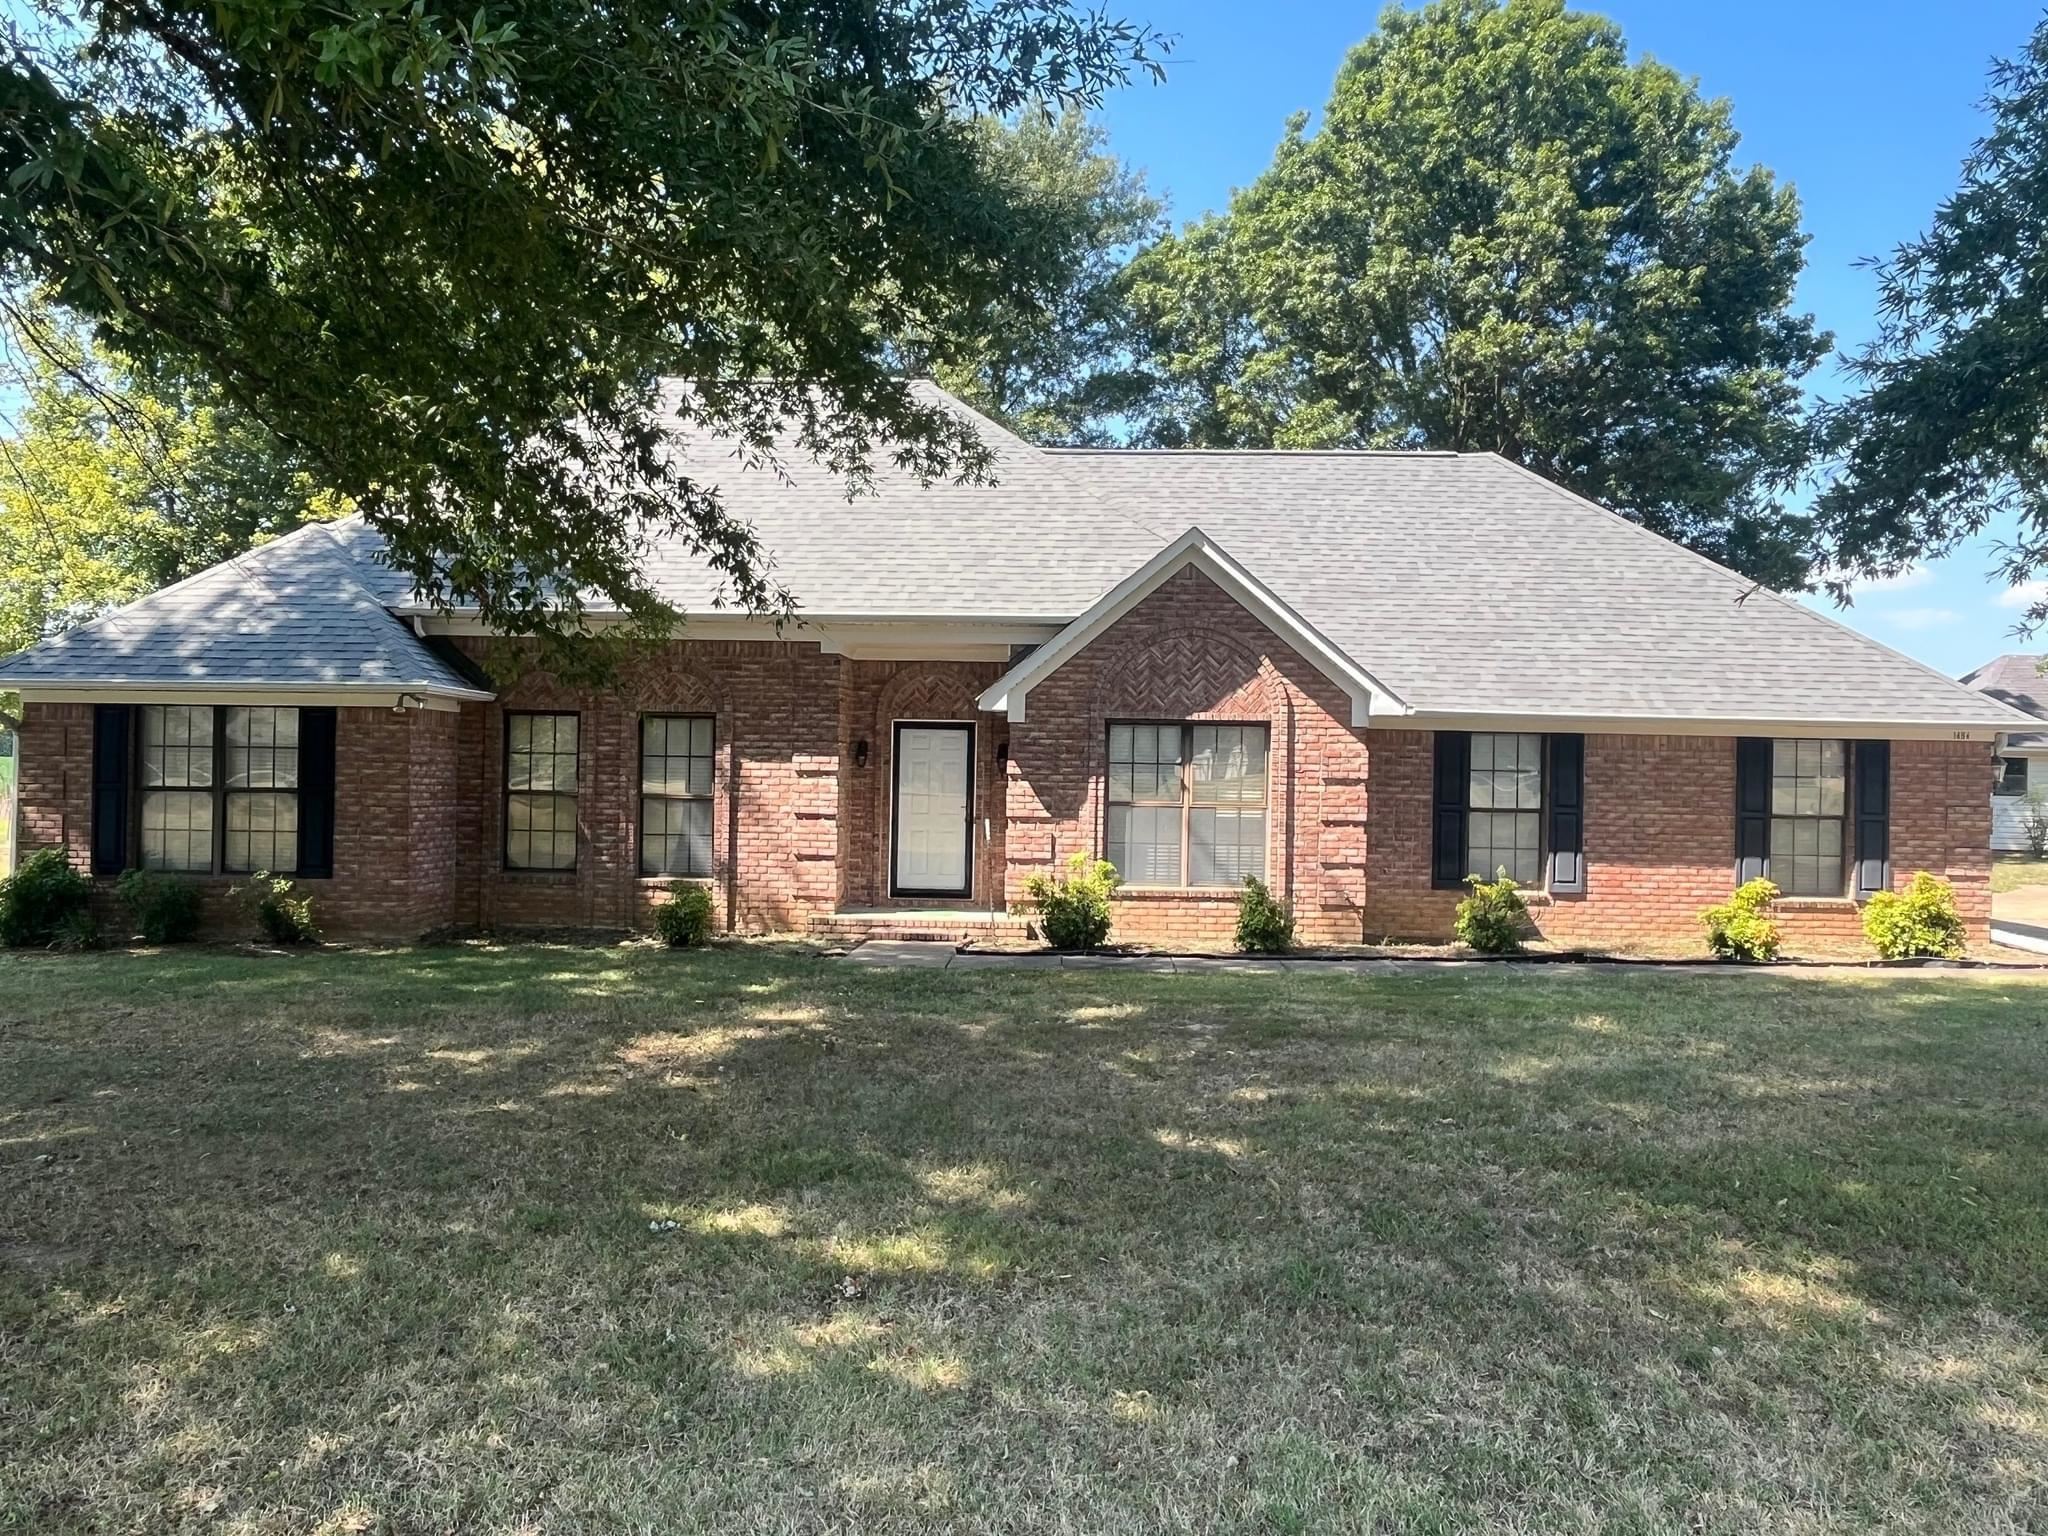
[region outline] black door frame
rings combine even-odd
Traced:
[[[974,874],[975,726],[972,721],[900,720],[892,724],[889,847],[889,892],[892,897],[971,897]],[[964,884],[956,888],[907,887],[900,882],[899,851],[901,776],[902,759],[901,738],[906,728],[924,730],[954,730],[967,736],[966,779],[962,828]]]

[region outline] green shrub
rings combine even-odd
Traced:
[[[1867,937],[1883,958],[1931,957],[1952,958],[1963,955],[1965,948],[1965,930],[1950,883],[1923,870],[1914,874],[1904,894],[1885,890],[1872,895],[1864,908],[1863,927]]]
[[[1490,883],[1475,875],[1465,879],[1472,893],[1460,902],[1456,910],[1454,928],[1459,940],[1479,953],[1495,955],[1519,953],[1522,948],[1522,934],[1527,922],[1527,907],[1516,883],[1502,867]]]
[[[95,951],[104,947],[104,941],[99,924],[88,907],[80,907],[67,912],[59,922],[48,947],[65,952]]]
[[[1718,957],[1752,963],[1766,963],[1776,958],[1782,935],[1769,910],[1781,893],[1772,881],[1758,878],[1740,886],[1728,902],[1708,908],[1700,914],[1711,951]]]
[[[1253,876],[1247,876],[1240,894],[1235,934],[1235,947],[1242,952],[1256,954],[1283,954],[1295,946],[1295,923],[1291,907],[1274,896],[1264,882]]]
[[[275,944],[292,945],[313,942],[320,936],[313,919],[311,898],[295,896],[295,884],[288,878],[259,870],[229,892],[251,915],[263,935]]]
[[[1078,851],[1068,861],[1066,876],[1055,877],[1036,872],[1024,881],[1027,903],[1037,914],[1039,928],[1047,943],[1058,950],[1093,950],[1105,940],[1111,928],[1110,900],[1120,881],[1113,865]]]
[[[2020,810],[2020,822],[2022,834],[2032,855],[2037,858],[2048,857],[2048,791],[2036,789],[2028,793]]]
[[[130,913],[143,940],[151,945],[188,942],[198,934],[202,911],[201,893],[195,885],[168,875],[133,868],[122,875],[117,882],[117,894]]]
[[[705,886],[684,885],[673,888],[667,898],[655,907],[653,915],[656,933],[669,947],[688,948],[700,946],[707,940],[713,925],[714,905],[711,893]]]
[[[63,851],[51,848],[29,854],[15,874],[0,884],[0,947],[46,947],[57,941],[67,921],[89,909],[90,883],[69,866]]]

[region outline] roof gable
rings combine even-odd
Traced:
[[[1351,702],[1351,723],[1362,728],[1377,714],[1406,714],[1406,704],[1272,592],[1197,527],[1191,527],[1104,594],[1056,635],[1017,663],[979,697],[978,708],[1024,721],[1030,689],[1085,649],[1173,576],[1188,568],[1199,571],[1291,645],[1317,669],[1344,689]]]

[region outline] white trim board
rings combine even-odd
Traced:
[[[17,689],[24,703],[101,703],[271,705],[285,706],[324,705],[458,712],[462,702],[487,702],[496,697],[490,693],[441,689],[351,685],[296,687],[255,683],[246,684],[218,683],[183,685],[104,683],[68,683],[60,685],[32,686]]]
[[[779,624],[770,619],[740,615],[687,615],[669,638],[673,640],[748,640],[817,645],[823,654],[842,655],[854,660],[933,660],[1008,661],[1015,647],[1039,645],[1059,634],[1065,619],[984,619],[962,618],[846,619],[796,617]],[[466,612],[436,615],[412,613],[405,616],[418,635],[500,637],[499,632]],[[618,620],[608,615],[587,615],[584,626],[589,632],[616,627]]]
[[[1404,715],[1410,712],[1405,703],[1250,574],[1197,527],[1191,527],[1102,596],[1098,601],[983,692],[976,703],[982,711],[1007,714],[1014,723],[1025,721],[1029,690],[1075,657],[1177,573],[1192,566],[1302,654],[1320,672],[1344,689],[1351,703],[1351,723],[1355,728],[1370,725],[1375,715]]]
[[[1391,724],[1397,728],[1431,731],[1497,731],[1706,736],[1747,736],[1834,737],[1850,739],[1969,741],[1991,744],[2000,730],[1983,724],[1928,723],[1827,719],[1772,719],[1749,717],[1673,717],[1429,710],[1416,712]]]

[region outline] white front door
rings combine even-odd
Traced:
[[[962,725],[898,725],[895,758],[894,891],[905,894],[967,895],[969,891],[969,815],[972,726]]]

